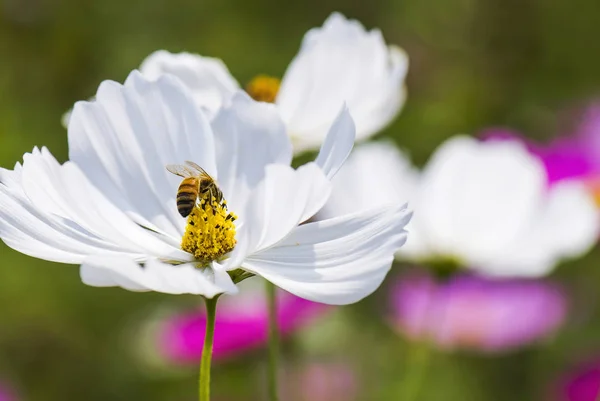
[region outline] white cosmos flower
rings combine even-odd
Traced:
[[[405,156],[390,144],[382,143],[368,144],[358,147],[333,180],[333,194],[319,216],[327,217],[394,201],[401,205],[408,200],[416,205],[415,215],[407,229],[410,233],[407,243],[397,254],[401,257],[420,262],[449,260],[486,274],[508,276],[538,276],[546,274],[562,259],[579,256],[587,251],[595,243],[599,230],[599,216],[590,193],[578,182],[562,182],[547,189],[545,171],[538,159],[528,153],[520,144],[512,142],[481,142],[471,138],[460,136],[449,140],[440,146],[422,172],[413,167]]]
[[[240,90],[239,85],[229,72],[226,66],[220,59],[187,53],[173,54],[163,50],[159,50],[148,56],[140,66],[140,72],[148,79],[155,80],[165,74],[171,74],[180,79],[189,90],[197,104],[211,117],[217,114],[218,110],[229,102],[236,92]]]
[[[368,31],[357,21],[347,19],[339,13],[333,13],[321,27],[312,29],[306,33],[299,52],[291,62],[279,85],[276,79],[261,77],[249,84],[249,92],[261,100],[274,100],[292,138],[295,152],[318,148],[328,131],[330,124],[344,103],[348,106],[356,124],[356,136],[359,141],[374,134],[386,126],[396,115],[403,105],[406,95],[404,81],[408,66],[408,57],[399,47],[387,46],[380,31],[376,29]],[[166,51],[157,51],[149,56],[141,65],[140,70],[146,77],[155,78],[166,73],[177,76],[192,92],[199,105],[213,113],[229,100],[239,86],[221,60],[188,53],[172,54]]]
[[[390,267],[393,255],[406,240],[405,225],[410,217],[404,206],[381,207],[328,220],[299,225],[318,211],[329,197],[331,178],[350,153],[354,139],[354,124],[347,110],[343,108],[332,125],[317,160],[295,170],[291,167],[292,147],[278,114],[272,105],[253,101],[242,91],[210,122],[195,104],[187,89],[175,77],[165,76],[151,82],[134,71],[123,85],[110,81],[101,84],[94,101],[76,103],[68,128],[69,160],[61,166],[46,148],[24,155],[24,161],[12,170],[0,169],[0,237],[10,247],[28,255],[52,261],[80,265],[81,280],[92,286],[117,286],[136,291],[201,294],[210,297],[220,293],[235,293],[236,287],[231,277],[239,273],[260,275],[289,292],[311,300],[334,304],[352,303],[377,289]],[[181,178],[167,172],[164,165],[193,160],[218,181],[228,205],[197,203],[188,223],[178,214],[175,197]],[[197,251],[212,253],[214,260],[200,262],[191,254]],[[224,244],[234,250],[220,255],[215,249]],[[235,241],[218,230],[233,230]],[[199,246],[198,237],[210,240],[206,247]],[[186,241],[195,248],[188,252],[181,249]],[[231,212],[238,216],[234,223],[230,217]]]

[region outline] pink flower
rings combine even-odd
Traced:
[[[553,391],[554,395],[551,399],[559,401],[596,401],[600,393],[600,359],[579,368],[566,376],[559,382],[558,388]]]
[[[285,395],[284,399],[292,401],[354,401],[358,399],[359,386],[356,373],[350,365],[339,362],[331,362],[327,363],[311,362],[309,364],[293,370],[284,376],[286,379],[283,386],[283,390]]]
[[[215,359],[227,358],[265,345],[268,338],[268,318],[266,301],[262,292],[257,288],[251,288],[236,297],[225,297],[220,300],[217,309],[213,355]],[[200,359],[203,345],[206,319],[202,311],[178,315],[170,318],[162,323],[158,334],[160,352],[167,360],[177,363],[195,362]],[[325,305],[314,303],[294,296],[282,291],[278,291],[278,320],[281,333],[284,337],[305,325],[309,324],[330,308]]]
[[[443,349],[472,349],[487,352],[499,352],[525,345],[549,334],[557,329],[565,319],[566,309],[566,299],[560,288],[546,281],[534,280],[492,280],[464,274],[455,276],[445,282],[435,281],[432,277],[422,273],[417,273],[402,278],[392,290],[393,325],[401,332],[413,339],[428,339]]]

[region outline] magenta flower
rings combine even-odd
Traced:
[[[583,366],[569,374],[565,378],[559,382],[558,388],[552,392],[556,395],[550,398],[558,401],[596,401],[600,393],[600,360],[595,361]]]
[[[492,280],[464,274],[455,276],[444,282],[435,281],[432,277],[421,272],[407,276],[399,281],[392,291],[393,326],[411,339],[430,340],[441,349],[470,349],[488,352],[500,352],[528,344],[555,331],[564,322],[566,311],[566,297],[559,287],[546,281],[534,280]]]
[[[213,354],[215,359],[224,359],[263,346],[268,340],[268,317],[266,301],[260,290],[252,288],[233,298],[223,298],[220,302],[216,319],[214,347]],[[172,317],[162,323],[158,334],[159,348],[162,355],[170,362],[179,363],[195,362],[200,359],[204,340],[204,333],[206,320],[203,312],[198,311]],[[330,307],[299,298],[280,290],[278,300],[278,320],[281,334],[285,336],[310,323],[323,314]]]

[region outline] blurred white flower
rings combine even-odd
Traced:
[[[102,83],[93,102],[79,102],[75,105],[68,129],[69,161],[61,166],[46,148],[24,155],[23,165],[17,164],[13,170],[0,169],[0,237],[9,246],[23,253],[46,260],[81,265],[81,280],[92,286],[118,286],[135,291],[200,294],[210,297],[223,292],[236,293],[235,279],[242,275],[257,274],[296,295],[323,303],[342,304],[356,301],[376,290],[391,266],[393,255],[406,239],[405,225],[410,217],[404,206],[391,206],[299,226],[320,209],[330,194],[330,179],[345,160],[354,143],[354,123],[344,107],[333,123],[316,162],[307,164],[295,170],[290,167],[292,147],[280,117],[272,105],[253,101],[241,91],[210,123],[179,79],[165,75],[152,82],[134,71],[123,85],[109,81]],[[193,160],[218,181],[227,204],[209,195],[201,196],[187,220],[178,215],[175,197],[181,179],[167,172],[164,165]]]
[[[376,29],[368,31],[357,21],[347,19],[339,13],[333,13],[320,28],[314,28],[306,33],[299,52],[291,62],[280,84],[278,79],[260,75],[247,86],[248,93],[257,100],[274,102],[282,116],[297,153],[319,147],[328,131],[330,124],[344,103],[348,106],[356,124],[356,136],[358,140],[365,139],[385,127],[402,108],[406,95],[404,81],[408,67],[408,57],[399,47],[387,46],[380,31]],[[141,65],[140,72],[151,79],[166,73],[177,76],[192,92],[199,105],[213,114],[229,100],[239,85],[220,60],[188,53],[172,54],[166,51],[157,51],[149,56]]]
[[[419,262],[450,261],[486,274],[504,276],[540,276],[548,273],[561,259],[581,256],[594,244],[599,231],[599,213],[590,194],[581,183],[570,181],[562,182],[547,188],[545,172],[541,162],[520,144],[513,142],[481,142],[471,138],[460,136],[447,141],[439,147],[422,172],[412,167],[408,159],[390,144],[376,143],[362,145],[356,150],[333,180],[333,193],[319,217],[328,217],[394,201],[399,204],[409,201],[415,204],[415,215],[408,227],[410,235],[406,245],[398,252],[397,256]]]

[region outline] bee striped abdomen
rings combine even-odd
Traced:
[[[182,217],[186,217],[190,214],[196,203],[198,195],[198,180],[195,178],[185,178],[179,187],[176,199],[177,203],[177,207],[178,211]]]

